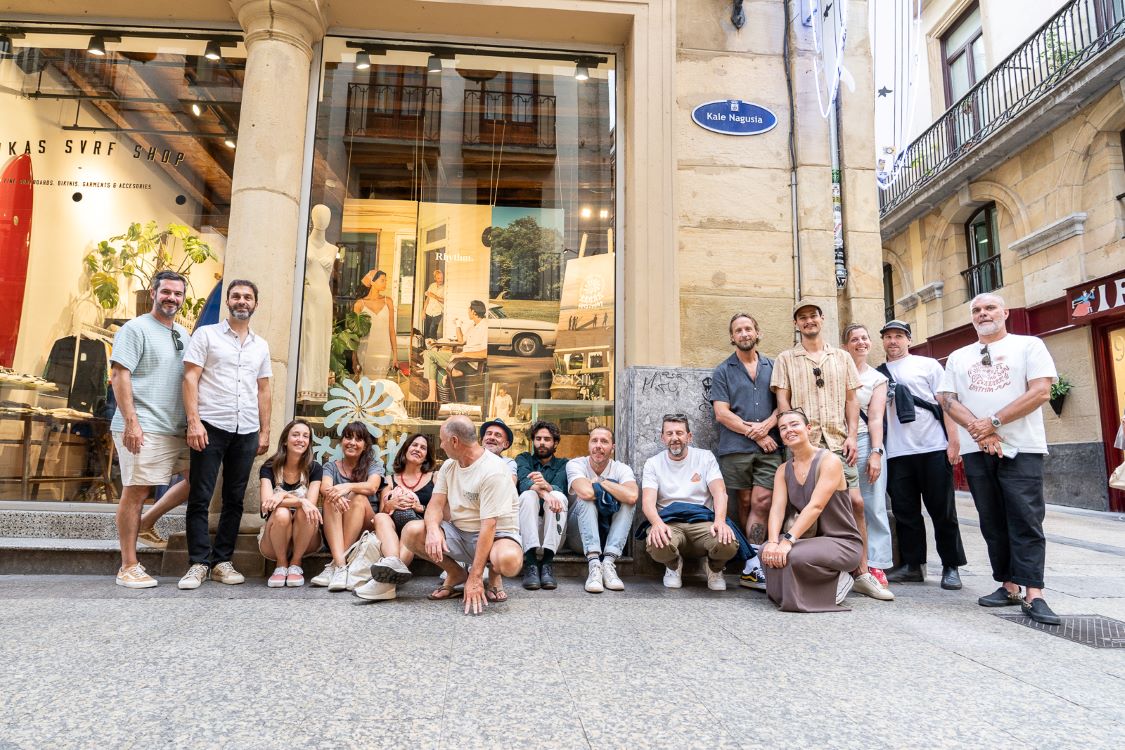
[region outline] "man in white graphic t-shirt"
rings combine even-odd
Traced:
[[[726,590],[723,568],[740,550],[731,526],[727,522],[727,492],[717,460],[710,451],[691,446],[691,434],[687,416],[683,414],[668,414],[663,417],[661,439],[667,449],[647,460],[642,473],[642,510],[649,524],[646,549],[652,559],[665,565],[664,587],[681,588],[684,557],[702,557],[702,567],[710,590]]]
[[[1038,337],[1009,334],[1006,329],[1008,314],[1004,300],[996,294],[980,294],[969,305],[978,342],[961,348],[950,354],[938,395],[945,410],[957,422],[965,472],[979,515],[980,527],[987,546],[994,579],[1002,585],[992,594],[978,598],[980,606],[999,607],[1018,604],[1037,623],[1055,625],[1062,623],[1043,598],[1045,558],[1043,464],[1047,449],[1041,407],[1049,398],[1051,385],[1058,380],[1055,365],[1044,343]],[[1026,591],[1021,599],[1020,586]]]

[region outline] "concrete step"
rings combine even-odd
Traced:
[[[85,540],[117,540],[116,517],[116,505],[67,503],[65,508],[36,502],[41,508],[17,507],[0,507],[0,537],[18,537]],[[182,509],[177,509],[158,520],[156,529],[165,537],[185,529],[185,519]]]
[[[79,574],[114,575],[120,566],[119,546],[117,540],[26,537],[0,537],[0,574]],[[163,555],[162,551],[138,545],[138,561],[149,571],[154,573],[160,570]]]

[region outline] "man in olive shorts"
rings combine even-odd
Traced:
[[[729,325],[730,341],[736,350],[713,370],[710,397],[719,429],[717,456],[728,493],[737,493],[739,524],[745,531],[754,555],[746,562],[739,585],[765,591],[765,578],[757,555],[759,546],[764,543],[775,474],[783,459],[780,436],[777,430],[777,402],[770,385],[773,371],[773,361],[756,350],[760,337],[757,321],[748,314],[739,312],[732,316]]]

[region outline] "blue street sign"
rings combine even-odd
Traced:
[[[771,111],[758,105],[736,99],[707,102],[696,107],[692,112],[692,118],[700,127],[719,134],[741,136],[762,134],[772,129],[777,125],[777,116]]]

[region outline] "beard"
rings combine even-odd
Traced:
[[[251,318],[253,311],[245,308],[231,309],[231,316],[238,320],[247,320]]]
[[[748,341],[735,341],[734,344],[739,351],[746,352],[753,351],[759,341],[756,339],[752,339]]]
[[[682,455],[686,449],[686,444],[680,443],[670,444],[668,447],[669,454],[675,457],[678,457]]]
[[[978,335],[991,335],[999,332],[1001,325],[999,322],[993,321],[987,321],[980,324],[974,323],[973,325],[975,330]]]
[[[555,446],[547,447],[540,446],[535,448],[535,456],[539,459],[549,459],[555,454]]]

